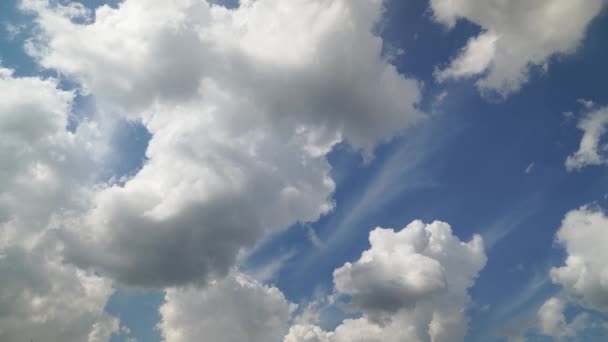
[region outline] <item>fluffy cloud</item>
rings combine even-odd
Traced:
[[[583,131],[583,134],[578,151],[567,158],[566,163],[567,170],[577,170],[589,165],[604,165],[608,164],[608,156],[605,154],[608,149],[608,145],[601,142],[602,137],[604,136],[608,127],[608,107],[602,107],[588,113],[578,124],[578,128]]]
[[[557,234],[557,241],[566,248],[567,256],[564,266],[551,269],[551,277],[554,283],[561,285],[571,297],[585,307],[604,312],[608,312],[608,266],[605,262],[608,258],[608,218],[601,210],[583,207],[567,213]]]
[[[95,193],[91,210],[63,229],[67,259],[82,267],[93,267],[127,284],[162,287],[226,276],[243,248],[251,247],[267,234],[299,221],[314,221],[333,207],[330,197],[334,189],[326,156],[334,144],[344,141],[370,155],[376,142],[388,139],[424,116],[415,107],[421,95],[417,81],[404,78],[381,54],[383,41],[372,33],[382,14],[381,0],[243,1],[238,9],[231,10],[199,0],[157,1],[153,7],[143,0],[124,0],[117,8],[99,7],[93,16],[82,6],[37,0],[25,0],[21,7],[35,14],[40,33],[28,44],[28,51],[44,67],[56,70],[78,83],[94,96],[100,108],[123,117],[141,119],[152,135],[144,167],[125,184],[106,187]]]
[[[566,322],[566,318],[564,313],[566,304],[563,300],[555,297],[550,297],[540,308],[538,312],[538,327],[540,332],[545,335],[560,339],[562,338],[576,336],[579,330],[583,329],[586,325],[587,316],[583,314],[578,315],[572,322],[568,323]]]
[[[0,68],[0,91],[3,95],[0,106],[0,275],[0,341],[37,341],[96,342],[109,341],[110,335],[118,329],[118,321],[104,312],[106,301],[113,291],[110,282],[63,263],[57,252],[57,245],[52,233],[65,213],[82,207],[86,192],[82,187],[90,177],[90,167],[95,163],[88,157],[95,152],[89,144],[95,132],[94,125],[83,124],[75,133],[66,130],[74,94],[60,90],[56,80],[31,77],[14,77],[11,70]]]
[[[0,232],[0,246],[9,244],[22,243],[41,232],[51,219],[59,211],[79,206],[81,187],[89,177],[93,162],[90,156],[96,153],[89,143],[94,139],[95,127],[83,124],[77,133],[67,132],[68,117],[75,94],[57,89],[57,81],[52,79],[45,80],[34,77],[12,77],[12,70],[0,68],[0,92],[4,95],[0,105],[0,224],[2,228]]]
[[[436,75],[439,80],[468,77],[482,75],[477,84],[481,91],[495,91],[505,96],[518,90],[528,79],[530,66],[539,66],[546,67],[552,56],[573,53],[583,40],[586,30],[593,18],[599,14],[606,3],[606,0],[591,0],[582,2],[575,2],[568,0],[534,0],[530,1],[476,0],[431,0],[431,8],[437,21],[450,28],[454,26],[458,19],[465,19],[481,26],[482,32],[476,37],[471,39],[459,54],[453,59],[447,68],[438,71]]]
[[[469,242],[463,242],[453,235],[450,226],[443,222],[424,223],[415,221],[400,231],[378,228],[370,233],[371,247],[363,253],[360,259],[353,263],[348,263],[334,272],[334,281],[337,294],[350,296],[350,305],[354,311],[363,313],[361,318],[345,320],[334,332],[325,332],[313,326],[304,324],[293,326],[284,342],[303,341],[330,341],[334,342],[351,341],[463,341],[467,330],[466,308],[469,300],[467,291],[473,284],[478,272],[485,266],[486,258],[481,237],[476,236]]]
[[[160,308],[161,320],[159,326],[164,342],[189,342],[200,341],[202,336],[207,340],[222,342],[261,341],[279,341],[288,329],[288,322],[295,305],[288,302],[280,291],[276,288],[263,285],[243,274],[233,273],[221,281],[215,282],[204,288],[174,288],[166,291],[165,302]]]
[[[37,250],[32,251],[16,247],[0,249],[0,273],[2,277],[0,281],[0,341],[23,341],[108,342],[112,334],[118,331],[118,320],[108,315],[104,310],[108,297],[114,292],[110,282],[97,276],[88,274],[63,263],[59,260],[51,258]]]

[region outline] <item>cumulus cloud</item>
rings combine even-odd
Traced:
[[[578,151],[568,157],[566,161],[566,167],[569,171],[581,169],[586,166],[595,165],[604,165],[608,164],[608,145],[602,142],[602,137],[605,135],[608,128],[608,107],[604,107],[591,111],[582,118],[578,123],[578,127],[583,133]]]
[[[73,93],[58,89],[58,82],[53,79],[42,79],[35,77],[14,77],[11,70],[0,68],[0,91],[3,95],[0,105],[0,275],[0,341],[37,341],[96,342],[109,341],[110,335],[118,330],[118,321],[104,312],[106,302],[113,290],[110,282],[87,272],[79,270],[62,262],[53,232],[65,213],[83,207],[87,191],[83,188],[90,176],[90,169],[95,162],[90,158],[96,151],[89,144],[95,136],[95,125],[84,124],[75,132],[69,132],[66,128],[74,97]]]
[[[345,141],[370,156],[375,143],[389,139],[424,116],[415,107],[421,95],[418,82],[402,77],[382,54],[382,40],[372,33],[382,14],[381,0],[243,1],[236,10],[211,5],[205,1],[156,1],[154,7],[144,0],[125,0],[115,8],[101,6],[93,15],[77,5],[35,0],[24,0],[21,8],[36,15],[39,34],[28,42],[27,50],[41,65],[68,77],[94,96],[100,109],[121,117],[141,120],[152,135],[143,168],[123,185],[110,185],[93,194],[92,207],[84,216],[76,217],[62,230],[68,260],[84,268],[92,267],[127,284],[159,287],[206,281],[226,275],[234,264],[240,251],[256,244],[264,235],[298,222],[314,221],[334,207],[330,198],[334,188],[326,155],[337,142]]]
[[[158,326],[164,341],[169,342],[191,342],[200,341],[202,336],[206,340],[222,342],[263,341],[279,341],[285,334],[288,328],[288,322],[296,305],[290,303],[277,288],[263,285],[252,278],[241,273],[236,272],[221,280],[213,283],[206,287],[200,288],[194,287],[166,289],[165,302],[160,308],[161,321]]]
[[[0,249],[0,272],[3,276],[0,280],[0,341],[23,341],[108,342],[112,334],[119,331],[118,320],[105,313],[104,309],[108,298],[114,291],[109,281],[76,269],[42,253],[15,247]]]
[[[363,253],[358,261],[346,264],[334,271],[334,282],[337,295],[349,297],[351,310],[362,313],[362,318],[346,320],[332,332],[325,332],[310,324],[293,325],[284,342],[307,341],[453,341],[464,340],[467,330],[468,321],[465,312],[469,299],[467,291],[474,283],[475,278],[486,262],[486,258],[481,237],[475,236],[470,242],[463,242],[453,235],[450,226],[446,223],[437,221],[430,224],[415,221],[396,233],[393,229],[377,228],[370,233],[370,248]]]
[[[90,176],[89,172],[94,164],[91,156],[96,154],[95,149],[89,146],[95,137],[95,126],[83,124],[77,132],[69,132],[66,128],[74,94],[57,88],[57,81],[53,79],[42,79],[35,77],[12,77],[12,70],[0,68],[0,92],[4,95],[0,105],[0,224],[3,228],[0,232],[0,244],[26,243],[22,239],[27,239],[42,231],[41,227],[45,226],[57,212],[79,206],[83,196],[77,196]]]
[[[608,243],[608,218],[601,210],[588,207],[583,207],[567,213],[557,234],[557,242],[563,246],[567,253],[565,265],[551,269],[551,278],[554,283],[561,285],[572,298],[584,307],[603,312],[608,312],[608,266],[605,261],[608,260],[608,251],[606,247]]]
[[[560,298],[550,297],[540,308],[538,312],[538,324],[539,330],[542,334],[559,339],[575,336],[581,330],[586,326],[587,317],[586,314],[580,314],[571,322],[567,324],[564,312],[566,307],[566,302]]]
[[[550,270],[551,281],[563,287],[564,296],[556,297],[549,297],[537,311],[535,320],[531,319],[524,322],[518,322],[509,329],[505,329],[510,339],[514,341],[524,341],[527,333],[534,332],[560,340],[580,339],[584,330],[597,328],[600,323],[589,313],[593,311],[608,312],[608,282],[606,277],[608,270],[604,261],[608,256],[605,251],[605,247],[608,242],[608,217],[599,209],[586,206],[569,212],[563,220],[561,226],[556,235],[556,241],[566,249],[567,256],[564,265],[560,267],[555,267]],[[569,306],[577,307],[581,312],[568,321],[565,310]]]
[[[582,42],[587,28],[592,20],[598,15],[606,4],[606,0],[592,0],[581,2],[562,0],[505,1],[501,0],[431,0],[431,7],[435,20],[452,29],[458,19],[465,19],[480,26],[482,31],[478,36],[471,39],[459,54],[450,63],[446,68],[437,71],[436,78],[441,81],[448,79],[476,76],[482,76],[476,83],[482,92],[495,91],[505,96],[517,91],[528,79],[531,66],[546,67],[553,56],[573,53]]]

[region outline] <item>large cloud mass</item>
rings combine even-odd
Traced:
[[[363,253],[360,259],[335,270],[334,277],[336,293],[350,297],[350,306],[354,311],[362,313],[362,318],[345,320],[334,332],[325,332],[314,326],[303,324],[292,327],[284,342],[317,341],[347,342],[352,341],[463,341],[466,334],[468,322],[465,312],[469,301],[467,290],[472,286],[479,271],[484,267],[486,260],[482,239],[478,236],[465,243],[452,234],[450,226],[446,223],[437,221],[430,224],[415,221],[400,231],[378,228],[370,233],[371,247]]]
[[[483,77],[476,84],[483,91],[489,90],[496,91],[504,96],[517,91],[527,81],[531,65],[545,67],[555,55],[573,53],[582,42],[589,23],[600,13],[607,1],[601,0],[573,1],[569,0],[431,0],[431,7],[435,20],[449,27],[453,27],[458,19],[465,19],[481,26],[482,32],[476,37],[470,39],[466,46],[445,69],[438,71],[436,76],[440,80],[470,77],[479,75]]]
[[[130,285],[163,286],[202,281],[227,274],[243,247],[253,246],[264,235],[298,221],[313,221],[333,207],[330,197],[334,188],[325,155],[341,140],[370,155],[376,142],[388,139],[423,116],[415,107],[420,95],[418,82],[402,77],[381,54],[383,41],[372,33],[382,14],[381,0],[242,1],[238,9],[231,10],[202,1],[187,0],[161,1],[125,0],[117,8],[99,7],[93,16],[82,6],[71,3],[63,5],[42,0],[25,0],[21,7],[36,14],[40,33],[28,44],[28,51],[44,67],[54,69],[78,83],[94,96],[100,108],[121,117],[140,119],[152,134],[144,167],[124,185],[109,186],[95,193],[93,209],[70,226],[85,228],[63,230],[68,260],[83,267],[94,267]]]
[[[11,70],[0,69],[0,170],[0,341],[20,341],[107,342],[111,334],[118,329],[118,321],[104,312],[106,301],[113,291],[109,281],[63,263],[59,254],[53,232],[66,212],[82,208],[86,192],[82,185],[87,182],[93,161],[89,158],[96,153],[89,143],[95,134],[94,126],[83,123],[75,133],[66,129],[75,94],[58,89],[57,80],[13,76]]]

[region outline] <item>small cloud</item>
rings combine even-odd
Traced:
[[[440,93],[440,94],[436,96],[435,101],[435,105],[439,105],[442,104],[446,97],[447,97],[448,93],[445,89],[444,91]]]
[[[524,171],[526,175],[527,174],[530,174],[533,170],[535,167],[535,163],[533,162],[529,164]]]
[[[444,102],[448,95],[448,91],[445,90],[440,93],[436,95],[432,101],[431,106],[432,110],[430,111],[434,114],[437,114],[442,112],[442,107]]]
[[[562,124],[566,124],[572,121],[575,117],[575,116],[574,112],[570,111],[567,111],[562,113],[563,120]]]
[[[4,29],[6,33],[9,40],[13,40],[21,33],[25,30],[26,26],[22,24],[18,25],[20,24],[5,23],[4,25]]]
[[[322,241],[316,233],[314,229],[309,225],[306,226],[307,231],[307,235],[309,239],[313,245],[319,248],[322,248],[324,245],[323,241]]]
[[[592,109],[590,108],[594,107],[595,103],[591,100],[580,98],[576,100],[578,101],[577,102],[582,105],[587,109]]]
[[[276,278],[286,262],[292,258],[296,255],[296,251],[291,250],[284,253],[275,258],[270,262],[262,265],[258,267],[248,270],[248,272],[252,277],[260,282],[265,283],[272,280]]]

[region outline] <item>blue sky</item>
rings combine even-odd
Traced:
[[[513,327],[530,341],[551,341],[551,337],[533,327],[539,309],[551,296],[567,301],[566,322],[570,322],[583,312],[589,315],[589,325],[567,338],[578,340],[602,341],[608,338],[608,331],[596,324],[608,321],[608,313],[584,302],[585,296],[550,278],[550,268],[562,266],[568,253],[555,237],[567,213],[589,204],[601,212],[608,207],[608,176],[605,165],[593,165],[570,171],[565,166],[566,158],[578,150],[583,132],[576,126],[589,113],[608,104],[606,88],[608,51],[605,41],[608,36],[608,19],[605,9],[594,15],[575,49],[567,53],[551,52],[544,62],[548,67],[532,66],[526,81],[514,92],[500,96],[500,89],[485,93],[475,84],[490,71],[466,78],[458,77],[442,82],[437,79],[437,70],[446,69],[474,36],[501,29],[484,27],[473,13],[468,20],[465,13],[452,28],[438,22],[428,0],[394,1],[385,1],[381,22],[373,29],[382,39],[384,56],[403,50],[390,60],[401,76],[418,81],[421,97],[415,108],[425,114],[425,118],[399,130],[388,139],[380,138],[370,161],[346,140],[336,143],[326,155],[335,189],[331,194],[332,210],[308,222],[293,220],[288,225],[265,234],[242,250],[236,267],[261,283],[278,288],[289,302],[299,304],[301,310],[309,303],[335,293],[335,271],[347,262],[355,263],[364,251],[370,248],[369,232],[376,227],[400,229],[417,218],[428,223],[438,220],[449,223],[456,238],[468,242],[477,233],[484,239],[487,261],[467,293],[470,299],[465,309],[470,321],[465,341],[507,341],[500,331]],[[15,70],[13,77],[58,77],[61,88],[81,90],[87,82],[90,94],[80,90],[73,106],[72,121],[86,122],[109,110],[107,105],[116,99],[111,92],[100,90],[86,71],[57,70],[64,66],[24,52],[24,43],[44,30],[36,27],[32,14],[23,14],[12,0],[0,3],[0,21],[5,25],[0,40],[0,57],[3,67]],[[131,285],[112,267],[83,257],[71,260],[67,262],[112,279],[114,291],[104,307],[107,313],[116,317],[130,332],[114,333],[110,341],[161,341],[159,306],[163,305],[166,286]],[[112,126],[107,141],[108,151],[95,181],[100,184],[128,177],[115,184],[128,183],[155,154],[145,152],[154,134],[146,126],[147,117],[143,114],[144,122],[120,118]],[[348,317],[368,317],[365,310],[350,310],[337,303],[323,305],[317,324],[326,331],[333,331]],[[10,35],[7,24],[25,26],[14,36]],[[85,6],[94,9],[105,1],[82,1]],[[594,104],[588,109],[582,100],[590,100]]]

